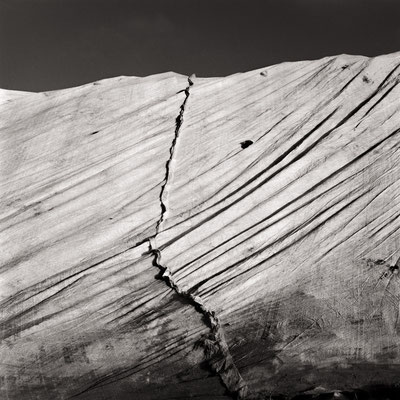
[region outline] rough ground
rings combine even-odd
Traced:
[[[0,231],[0,398],[12,400],[82,399],[282,399],[299,398],[400,399],[400,163],[400,53],[373,58],[345,55],[314,61],[287,63],[222,78],[197,78],[168,73],[141,78],[123,77],[109,79],[75,88],[43,93],[0,91]]]

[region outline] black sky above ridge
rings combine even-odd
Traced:
[[[59,89],[119,75],[143,76],[166,71],[173,71],[188,75],[194,72],[198,76],[221,76],[271,65],[279,62],[320,58],[324,56],[345,53],[371,56],[400,51],[400,0],[174,0],[0,0],[0,88],[35,91]]]

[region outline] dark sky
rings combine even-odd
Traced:
[[[185,74],[195,73],[199,76],[220,76],[262,67],[284,61],[310,59],[342,53],[367,55],[371,56],[400,50],[400,0],[158,0],[0,0],[0,88],[40,91],[74,86],[103,78],[124,75],[142,76],[171,70]]]

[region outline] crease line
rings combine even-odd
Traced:
[[[222,382],[231,396],[236,399],[243,399],[246,395],[248,390],[247,386],[236,367],[231,355],[218,318],[213,310],[209,310],[201,298],[190,293],[179,287],[168,268],[162,264],[161,257],[161,251],[156,246],[154,242],[159,232],[167,211],[166,200],[166,188],[168,184],[170,176],[172,163],[183,122],[185,109],[190,95],[190,90],[194,83],[193,81],[194,75],[191,75],[188,79],[188,85],[183,91],[186,96],[180,108],[180,112],[176,119],[175,135],[170,148],[170,156],[166,164],[166,172],[159,199],[160,200],[161,214],[156,226],[156,231],[155,235],[149,238],[149,253],[154,255],[153,265],[158,268],[160,272],[157,278],[163,281],[181,297],[183,297],[198,313],[202,314],[204,322],[210,330],[209,334],[199,340],[195,345],[196,348],[202,348],[207,362],[211,370],[220,377]]]

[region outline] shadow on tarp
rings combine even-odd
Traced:
[[[320,394],[300,394],[293,397],[289,400],[360,400],[400,400],[400,380],[398,385],[389,386],[387,385],[374,385],[368,386],[352,391],[342,391]],[[286,400],[287,398],[278,395],[275,400]]]

